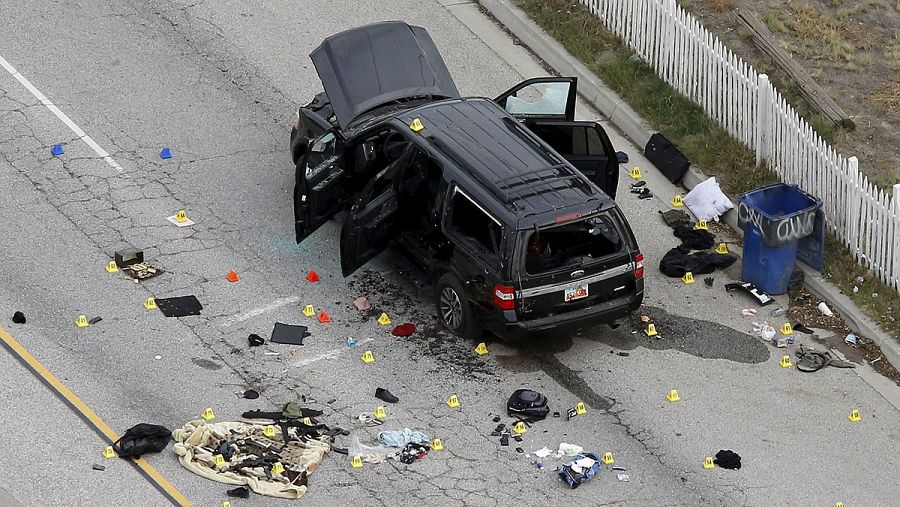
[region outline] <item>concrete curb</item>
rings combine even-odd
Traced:
[[[634,110],[582,63],[574,57],[557,41],[537,25],[520,9],[508,2],[501,0],[478,0],[481,5],[537,56],[561,75],[577,77],[580,94],[604,115],[620,130],[638,146],[645,146],[653,131]],[[881,329],[857,307],[855,303],[837,288],[823,279],[819,273],[801,264],[805,277],[804,285],[813,295],[828,302],[843,319],[849,328],[858,334],[872,339],[881,349],[887,360],[900,371],[900,344]],[[701,170],[691,167],[682,180],[682,184],[689,190],[708,178]],[[738,228],[736,214],[732,211],[723,215],[723,221],[741,236],[743,232]]]

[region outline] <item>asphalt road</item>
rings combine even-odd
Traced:
[[[212,406],[219,420],[237,419],[244,410],[273,408],[306,395],[328,423],[350,428],[366,443],[375,435],[353,419],[381,403],[372,396],[375,385],[389,388],[402,402],[389,406],[385,429],[412,427],[441,438],[447,447],[409,466],[392,462],[353,470],[344,456],[330,455],[310,478],[309,493],[297,502],[312,505],[834,505],[892,505],[900,493],[896,477],[900,421],[899,411],[852,370],[831,369],[808,375],[777,365],[782,353],[747,333],[752,324],[739,311],[754,304],[721,289],[727,278],[740,275],[737,265],[717,275],[713,289],[665,278],[655,269],[659,258],[677,242],[656,212],[667,209],[671,191],[634,148],[612,131],[613,142],[643,168],[659,199],[634,200],[622,172],[620,203],[648,260],[646,312],[659,323],[660,339],[644,337],[635,319],[513,348],[489,340],[490,356],[475,357],[473,346],[436,330],[429,285],[389,251],[348,280],[340,277],[336,223],[330,223],[298,247],[293,241],[288,131],[297,108],[320,89],[307,54],[325,37],[342,29],[379,20],[402,19],[430,30],[463,94],[494,96],[526,77],[543,74],[541,67],[468,3],[394,0],[373,6],[352,2],[126,1],[51,2],[37,1],[0,3],[0,55],[110,156],[104,159],[7,70],[0,72],[0,279],[0,316],[23,310],[28,324],[0,323],[118,433],[141,421],[178,427]],[[100,458],[104,442],[9,354],[0,353],[0,393],[5,401],[0,449],[0,503],[30,505],[165,505],[167,500],[126,462]],[[543,391],[556,411],[584,400],[589,412],[571,420],[548,418],[525,434],[520,454],[490,435],[510,393],[522,385]],[[556,459],[545,459],[543,471],[534,466],[534,450],[564,442],[612,454],[627,470],[630,483],[605,470],[578,490],[568,490],[555,480]],[[229,487],[189,474],[167,450],[148,461],[195,505],[220,505]],[[134,246],[166,273],[138,286],[102,269],[116,249]],[[312,334],[303,347],[277,345],[248,349],[248,333],[268,334],[275,322],[309,325]],[[171,319],[142,308],[144,298],[195,294],[204,306],[202,316]],[[744,458],[741,470],[702,469],[703,458],[731,448]],[[420,332],[407,339],[396,338],[374,320],[384,310],[396,322],[416,322]],[[344,344],[347,336],[366,341],[378,360],[367,366]],[[299,313],[305,303],[327,310],[335,322],[321,325]],[[178,229],[164,219],[183,208],[197,225]],[[360,314],[351,303],[360,294],[369,297],[374,310]],[[232,505],[282,505],[288,501],[256,497]],[[263,393],[259,400],[242,400],[233,393],[249,386]],[[104,319],[86,329],[74,327],[79,313]],[[303,279],[309,269],[316,269],[323,281],[312,285]],[[664,395],[676,388],[683,400],[670,404]],[[233,268],[242,279],[231,285],[223,276]],[[463,406],[452,410],[444,402],[453,393]],[[64,143],[64,156],[50,156],[54,143]],[[173,159],[159,159],[162,146],[172,147]],[[859,409],[863,422],[847,421],[851,409]]]

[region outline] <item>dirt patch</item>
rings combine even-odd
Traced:
[[[826,316],[819,311],[818,304],[822,301],[803,289],[790,291],[790,309],[787,314],[797,323],[801,323],[808,327],[823,329],[834,331],[838,339],[826,341],[828,346],[839,350],[849,359],[855,361],[865,361],[880,374],[900,385],[900,372],[885,358],[877,344],[866,336],[859,336],[857,348],[844,343],[843,338],[851,331],[836,312],[834,316]]]
[[[897,90],[900,79],[900,4],[895,0],[809,0],[797,2],[774,0],[680,0],[680,4],[697,17],[700,22],[739,56],[750,63],[761,73],[767,73],[776,86],[829,143],[845,156],[857,156],[860,161],[860,169],[883,189],[900,180],[900,107]],[[832,125],[802,99],[795,85],[772,61],[756,48],[749,34],[734,18],[731,10],[738,5],[747,9],[765,22],[779,42],[837,102],[853,119],[857,126],[856,131],[846,132]]]

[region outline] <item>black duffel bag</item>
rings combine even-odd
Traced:
[[[679,182],[687,171],[690,165],[690,161],[666,138],[661,133],[654,133],[651,137],[646,146],[644,152],[645,157],[651,162],[673,183]]]

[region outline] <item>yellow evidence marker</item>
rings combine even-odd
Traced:
[[[450,408],[455,408],[460,407],[461,404],[459,400],[457,395],[454,394],[449,397],[446,403]]]
[[[639,179],[642,177],[641,172],[639,167],[635,166],[629,173],[630,177],[634,179]]]
[[[684,206],[683,200],[681,195],[675,195],[671,201],[671,205],[674,207],[680,207]]]
[[[80,315],[76,318],[75,322],[77,327],[81,328],[82,327],[86,327],[90,325],[86,316],[87,315]]]
[[[709,457],[706,457],[703,464],[703,468],[706,469],[711,469],[715,468],[715,465],[712,457],[708,456]]]
[[[708,230],[708,224],[706,220],[700,220],[695,224],[695,229],[700,230]]]
[[[108,273],[114,273],[119,271],[118,267],[115,262],[116,261],[112,260],[107,263],[106,268],[105,268]]]
[[[375,359],[373,354],[371,350],[366,350],[361,356],[361,360],[365,363],[371,363],[375,362]]]
[[[215,418],[214,414],[213,409],[208,407],[201,413],[201,417],[205,420],[209,421]]]
[[[351,458],[351,466],[354,468],[361,468],[363,467],[363,463],[361,455],[356,455]]]
[[[181,223],[186,222],[188,219],[186,215],[186,211],[184,210],[180,210],[176,213],[175,217],[175,221]]]
[[[645,334],[650,337],[655,336],[658,334],[653,323],[650,323],[644,331]]]
[[[275,427],[271,425],[268,425],[263,428],[263,434],[267,437],[271,438],[275,436],[276,435],[276,431]]]
[[[523,422],[519,420],[513,427],[513,432],[517,433],[518,434],[523,434],[527,432],[527,428]]]
[[[419,133],[421,131],[425,129],[425,127],[421,120],[418,118],[414,118],[411,122],[409,126],[411,130],[415,133]]]
[[[667,400],[671,402],[676,402],[681,400],[680,396],[676,389],[671,389],[667,395]]]
[[[285,470],[282,463],[280,462],[276,462],[272,464],[272,469],[271,469],[273,474],[283,474]]]
[[[862,420],[862,419],[858,411],[859,410],[853,409],[848,417],[848,419],[852,422],[858,422]]]
[[[440,438],[435,438],[432,442],[430,446],[432,450],[437,450],[435,451],[444,450],[444,447]]]
[[[386,411],[384,407],[382,406],[377,406],[374,412],[374,417],[379,420],[383,420],[386,419]]]
[[[313,305],[307,305],[303,308],[302,312],[305,316],[310,317],[312,317],[316,314],[315,309]]]
[[[780,362],[780,366],[783,368],[789,368],[793,366],[791,359],[789,355],[785,355],[781,358]]]
[[[154,297],[149,297],[145,300],[144,305],[145,309],[151,310],[156,309],[158,309],[156,302]]]
[[[577,415],[582,415],[587,413],[586,405],[582,402],[578,402],[575,406],[575,410]]]
[[[785,323],[782,327],[781,325],[780,332],[784,335],[789,335],[793,334],[793,332],[792,325],[789,323]]]
[[[728,254],[729,252],[728,248],[726,243],[723,242],[718,245],[715,251],[719,254]]]
[[[601,459],[601,461],[605,464],[611,464],[615,463],[613,456],[611,452],[606,452]]]
[[[682,278],[683,283],[688,285],[691,284],[695,283],[692,273],[693,272],[686,272],[684,276]]]
[[[112,446],[106,446],[102,453],[102,456],[107,459],[115,458],[117,456]]]
[[[481,341],[475,349],[476,354],[480,356],[480,355],[484,355],[489,354],[489,350],[487,348],[485,343]]]

